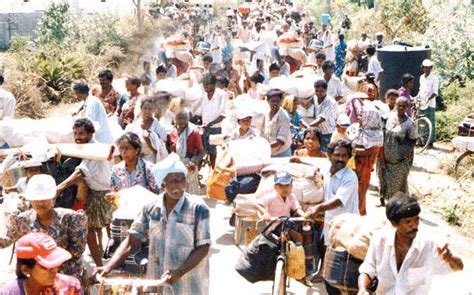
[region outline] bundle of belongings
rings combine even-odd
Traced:
[[[346,291],[357,291],[357,282],[359,274],[358,270],[360,266],[365,258],[373,233],[378,230],[385,228],[387,224],[386,220],[372,216],[363,216],[347,213],[338,216],[333,219],[329,226],[329,247],[327,248],[323,270],[323,278],[334,287]]]
[[[467,116],[464,119],[458,126],[458,136],[465,136],[474,137],[474,113],[472,113]]]

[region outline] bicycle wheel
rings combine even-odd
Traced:
[[[469,151],[467,151],[458,158],[456,162],[455,171],[456,180],[462,185],[465,184],[471,184],[474,179],[474,153]]]
[[[277,264],[275,270],[275,275],[273,285],[273,290],[272,295],[286,295],[286,280],[285,263],[284,259],[278,259]]]
[[[428,118],[424,117],[419,117],[419,118],[415,120],[415,124],[416,132],[417,136],[416,143],[420,148],[417,152],[417,153],[421,153],[427,148],[431,141],[431,138],[433,130],[431,122]]]

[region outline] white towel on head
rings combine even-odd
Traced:
[[[153,169],[153,173],[155,177],[158,186],[161,187],[162,184],[167,175],[173,173],[180,173],[187,174],[187,169],[183,162],[180,160],[179,155],[175,153],[171,153],[170,155],[160,162],[154,165]]]

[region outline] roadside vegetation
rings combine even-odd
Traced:
[[[70,13],[68,5],[63,3],[57,4],[53,3],[44,14],[38,25],[35,37],[18,36],[13,38],[11,45],[6,54],[4,69],[8,77],[8,87],[14,94],[17,99],[17,115],[38,118],[45,117],[49,104],[65,103],[74,101],[70,88],[72,82],[77,79],[85,79],[96,82],[95,78],[99,70],[107,68],[113,70],[117,77],[126,72],[131,73],[137,68],[139,59],[147,48],[151,47],[152,36],[160,32],[160,23],[148,19],[144,20],[143,29],[140,30],[135,17],[123,17],[119,18],[109,15],[78,15]]]

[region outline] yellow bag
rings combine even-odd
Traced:
[[[226,200],[225,193],[225,187],[229,184],[231,180],[234,176],[234,173],[228,171],[214,170],[211,175],[207,183],[207,193],[208,197],[219,200]]]
[[[349,160],[347,164],[347,167],[355,171],[356,169],[355,155],[353,154]]]
[[[303,279],[306,275],[305,260],[305,255],[303,246],[294,244],[294,242],[290,241],[288,243],[289,250],[288,261],[288,276],[294,279],[299,280]]]
[[[225,192],[224,188],[228,185],[235,174],[231,169],[225,170],[217,168],[220,167],[226,167],[229,165],[224,165],[228,157],[228,151],[224,149],[219,156],[216,162],[216,168],[212,172],[208,180],[207,185],[207,196],[214,199],[226,201]],[[223,165],[218,165],[221,163]]]

